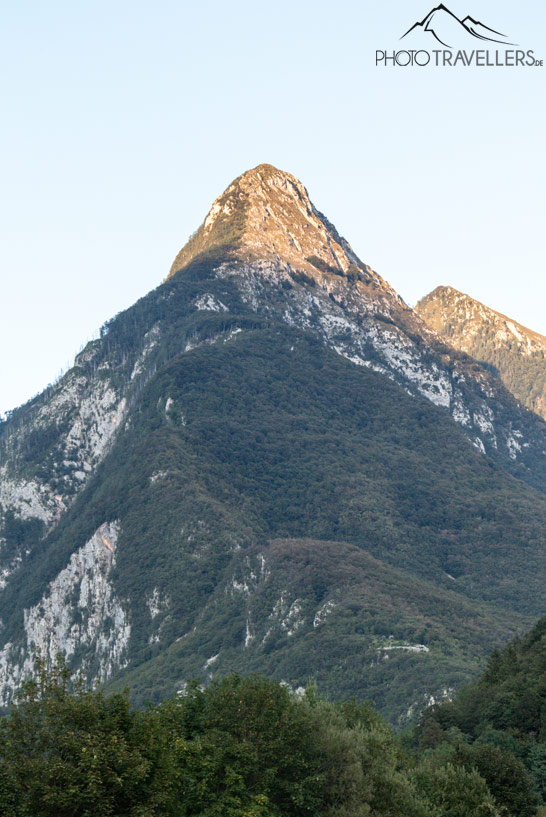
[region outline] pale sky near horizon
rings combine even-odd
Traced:
[[[249,0],[182,2],[52,0],[48,2],[3,3],[0,49],[2,124],[0,131],[0,267],[2,271],[0,413],[16,407],[51,382],[103,323],[163,280],[176,253],[203,219],[214,198],[242,171],[266,161],[300,177],[318,209],[325,213],[361,257],[391,283],[410,305],[440,283],[453,286],[546,335],[544,256],[546,107],[545,98],[546,68],[376,68],[375,49],[401,49],[400,36],[436,4],[421,0],[386,0],[382,3],[314,0],[259,5]],[[546,60],[546,8],[528,0],[454,0],[446,5],[461,18],[469,14]]]

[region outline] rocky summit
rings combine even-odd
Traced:
[[[333,225],[313,205],[304,186],[293,176],[278,170],[270,165],[264,164],[240,176],[214,202],[203,224],[177,256],[171,268],[170,277],[201,253],[213,250],[231,250],[233,258],[250,265],[254,262],[274,264],[280,273],[298,270],[307,273],[319,284],[327,274],[345,275],[353,269],[354,276],[360,270],[361,276],[394,294],[393,290],[372,270],[361,263],[346,240],[339,235]]]
[[[523,326],[515,321],[451,287],[441,286],[420,300],[415,309],[426,323],[454,347],[467,353],[487,366],[525,406],[546,419],[546,337]]]
[[[489,652],[529,625],[545,609],[546,423],[523,406],[490,367],[452,346],[363,261],[314,205],[297,178],[265,164],[237,178],[214,203],[202,225],[179,253],[166,280],[137,303],[108,322],[58,382],[14,412],[0,426],[0,619],[0,700],[5,706],[31,669],[35,651],[52,659],[59,650],[89,682],[132,687],[138,701],[172,694],[193,677],[206,680],[231,671],[259,671],[298,687],[314,680],[325,695],[372,698],[394,723],[405,724],[431,701],[448,698],[461,683],[476,676]]]

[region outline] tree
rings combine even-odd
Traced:
[[[69,671],[60,656],[51,671],[47,672],[43,660],[37,663],[38,679],[24,683],[17,703],[0,723],[0,813],[10,817],[94,817],[98,814],[104,817],[148,817],[166,813],[162,810],[170,794],[163,784],[167,781],[162,740],[155,718],[145,713],[131,712],[127,693],[106,698],[102,693],[85,691],[79,682],[72,688]]]
[[[475,769],[469,771],[462,766],[458,766],[451,763],[439,764],[433,758],[429,758],[419,766],[415,774],[415,781],[420,794],[428,801],[433,817],[501,817],[501,813],[485,781]]]

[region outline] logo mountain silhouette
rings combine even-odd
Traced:
[[[418,29],[433,35],[437,41],[448,48],[454,47],[447,40],[459,39],[462,34],[465,38],[469,35],[480,40],[501,43],[507,45],[516,45],[507,41],[505,35],[479,22],[468,15],[462,20],[455,16],[445,5],[441,4],[429,12],[421,22],[417,22],[400,38],[402,39]]]

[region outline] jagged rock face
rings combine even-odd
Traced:
[[[529,416],[490,372],[450,349],[378,274],[360,260],[330,222],[314,207],[305,188],[296,178],[269,165],[261,165],[237,178],[213,204],[202,226],[173,261],[170,277],[199,258],[209,257],[218,278],[231,280],[239,289],[242,301],[254,311],[315,333],[347,359],[385,374],[410,392],[425,397],[448,412],[462,426],[475,447],[482,452],[523,463],[532,482],[538,458],[540,470],[546,475],[546,427]],[[202,296],[196,307],[204,311],[221,311],[223,307],[210,295]]]
[[[103,371],[98,378],[77,366],[46,394],[39,397],[27,408],[14,413],[13,418],[5,424],[4,433],[0,439],[0,588],[4,587],[12,574],[16,572],[47,532],[57,524],[105,455],[126,413],[126,400]],[[92,359],[92,350],[87,349],[88,359]]]
[[[124,417],[126,401],[107,379],[91,379],[73,369],[52,391],[46,400],[39,400],[35,408],[29,411],[23,423],[19,424],[17,416],[8,426],[4,435],[0,463],[0,507],[4,513],[10,510],[21,519],[38,518],[47,526],[56,521],[102,458],[116,430]],[[49,458],[47,471],[43,459],[44,455]],[[41,468],[32,468],[38,462]]]
[[[45,396],[41,396],[25,413],[24,419],[18,413],[6,424],[0,452],[0,506],[3,512],[11,510],[21,519],[38,518],[47,526],[56,521],[102,458],[125,414],[126,402],[111,382],[103,377],[90,378],[75,367]]]
[[[109,349],[106,335],[100,340],[90,342],[76,358],[74,367],[55,384],[14,412],[0,427],[0,589],[7,582],[41,540],[62,518],[109,451],[118,430],[122,427],[128,412],[128,401],[151,374],[148,359],[158,342],[158,326],[154,326],[141,338],[136,332],[131,348],[125,350]]]
[[[51,581],[38,604],[24,611],[24,641],[16,646],[9,641],[0,653],[0,705],[8,705],[15,688],[33,673],[35,655],[38,654],[49,663],[61,652],[70,660],[77,651],[90,653],[91,657],[83,658],[78,667],[85,676],[93,663],[93,674],[96,680],[104,682],[125,663],[130,633],[126,612],[116,594],[109,576],[115,563],[115,552],[120,525],[115,522],[102,524],[90,540],[73,554],[65,568]]]
[[[213,204],[203,224],[178,255],[171,268],[171,276],[196,256],[213,248],[225,246],[230,248],[237,259],[249,263],[256,261],[272,263],[281,271],[298,270],[306,272],[316,282],[324,281],[327,274],[345,274],[353,267],[368,281],[372,281],[393,295],[394,291],[383,279],[359,260],[346,240],[339,235],[334,227],[313,205],[304,186],[296,178],[269,165],[261,165],[236,179]]]
[[[439,287],[417,303],[416,311],[430,327],[452,345],[493,368],[511,392],[527,407],[546,419],[546,338],[451,287]]]
[[[515,321],[475,300],[469,296],[451,287],[440,286],[417,303],[416,310],[437,333],[446,334],[451,329],[452,336],[461,335],[461,344],[472,348],[472,338],[484,331],[484,325],[488,325],[489,330],[495,333],[494,338],[497,345],[509,345],[512,349],[514,345],[521,354],[529,357],[546,352],[546,337],[523,326]]]

